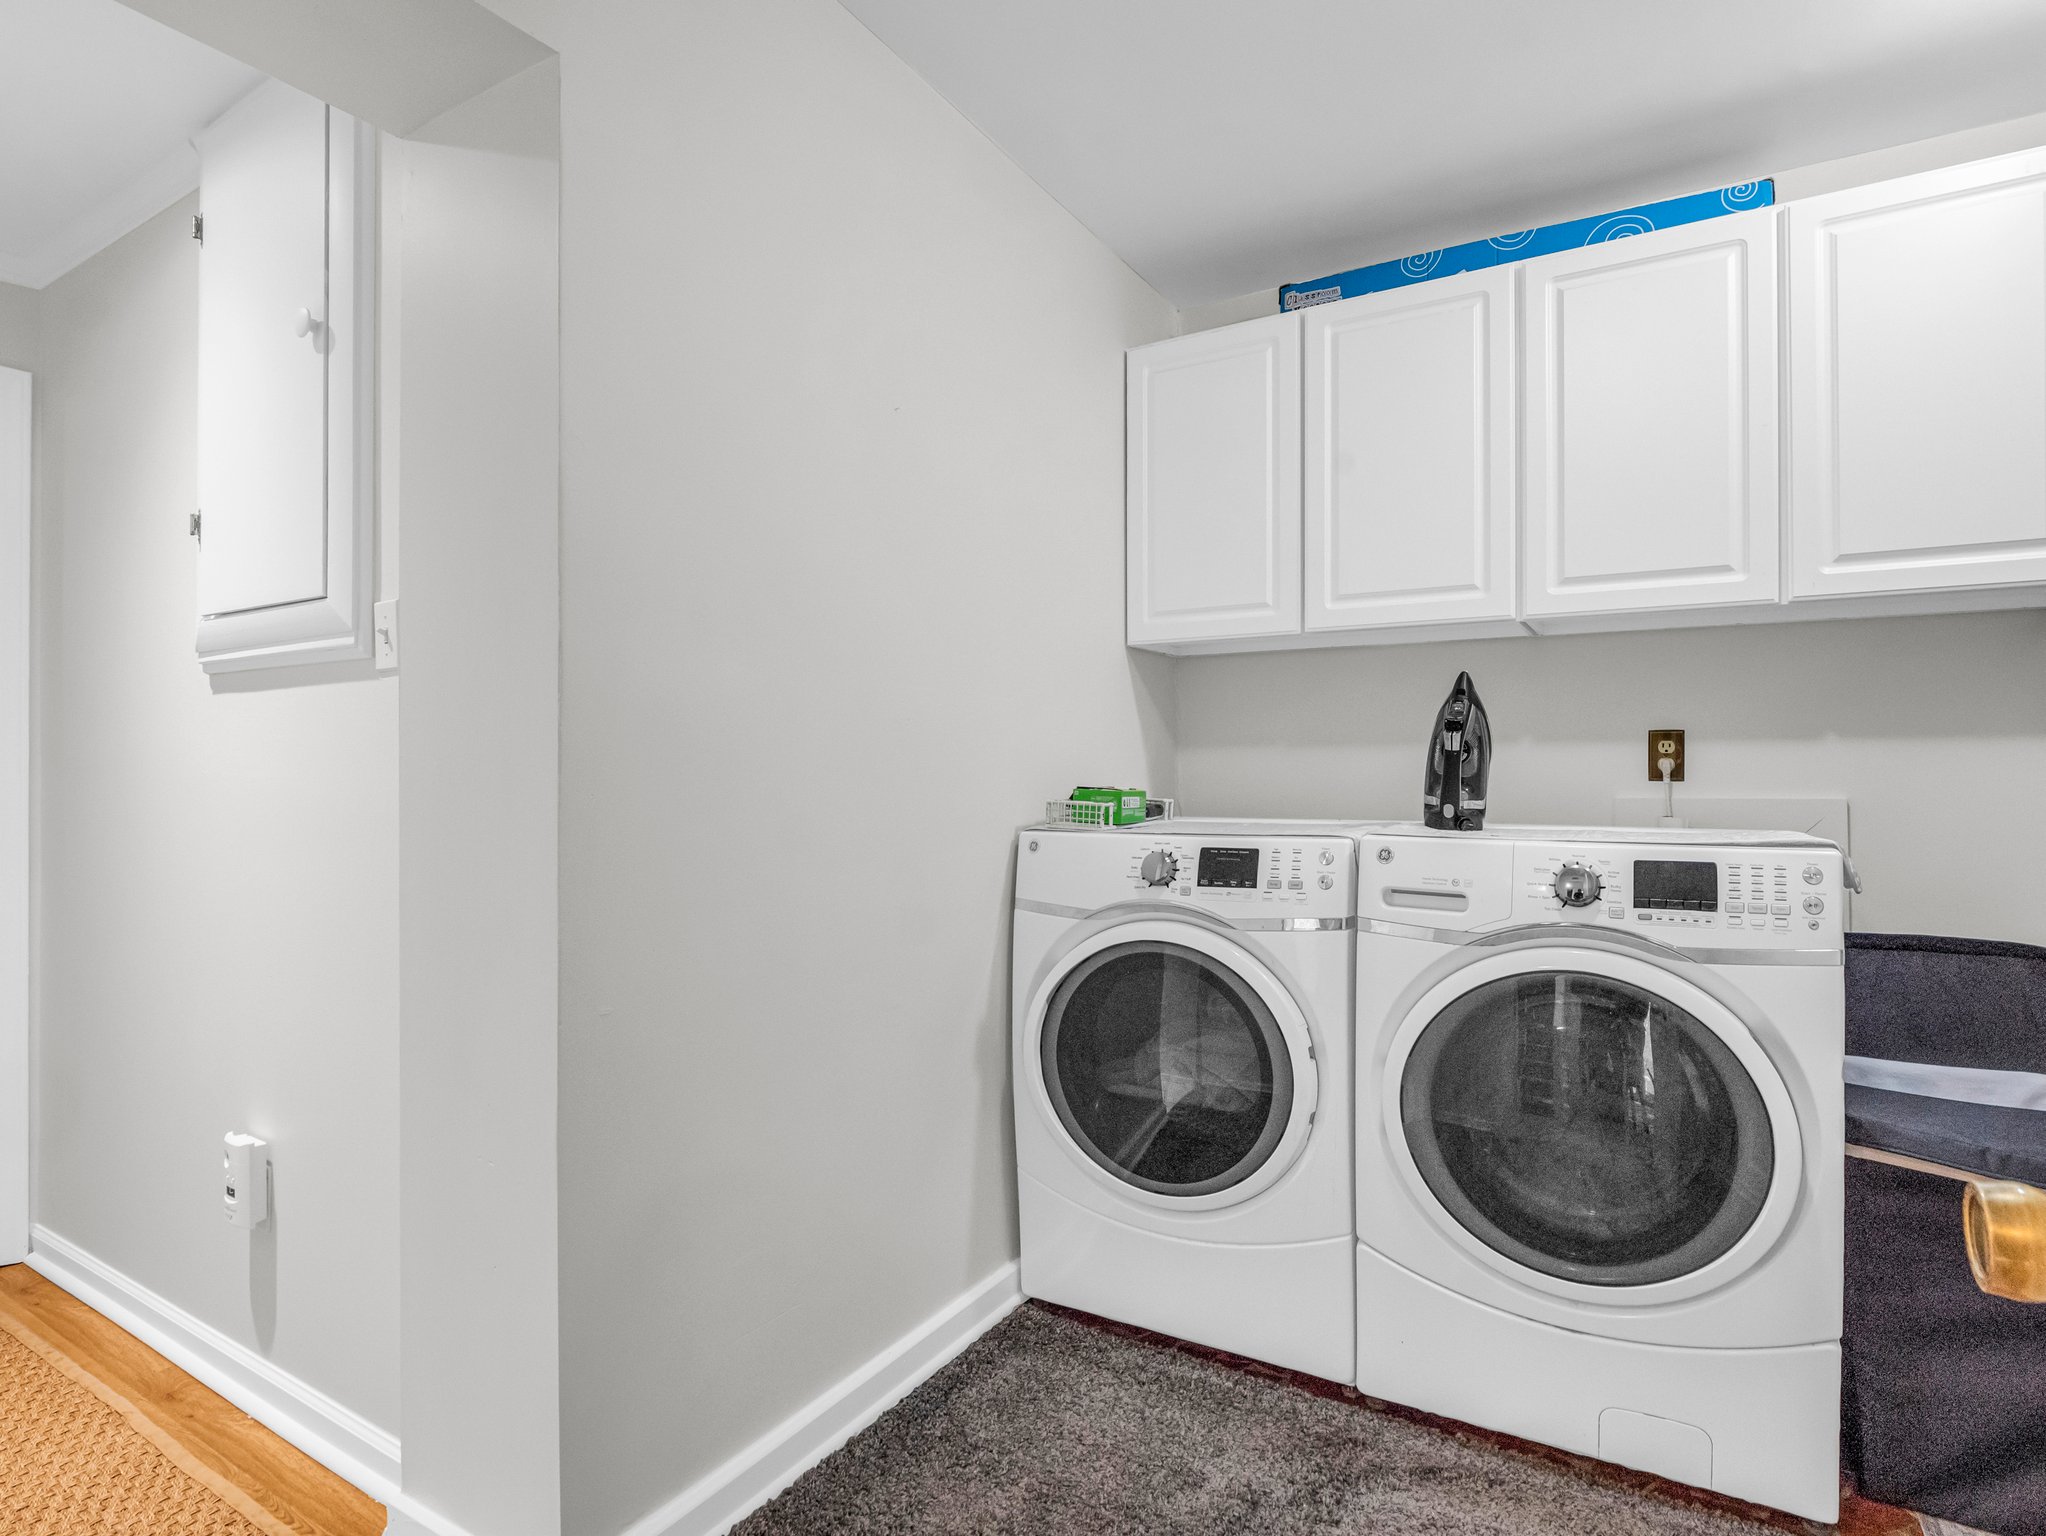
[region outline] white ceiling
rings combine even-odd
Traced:
[[[1216,300],[1448,243],[1612,209],[2046,110],[2046,5],[2033,0],[1242,0],[843,0],[844,5],[1150,283],[1181,305]]]
[[[0,280],[39,288],[197,186],[197,163],[188,139],[262,80],[257,72],[111,0],[0,0]]]

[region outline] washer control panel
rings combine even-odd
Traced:
[[[1523,845],[1520,897],[1543,911],[1540,920],[1590,922],[1650,934],[1665,942],[1738,940],[1737,948],[1754,942],[1798,948],[1836,943],[1842,930],[1842,869],[1838,852],[1761,846],[1716,848],[1677,844],[1586,850],[1562,846]],[[1586,902],[1587,871],[1594,877],[1600,899]]]
[[[1833,948],[1842,942],[1845,914],[1842,857],[1834,847],[1686,841],[1627,843],[1589,838],[1559,839],[1365,833],[1360,838],[1359,917],[1401,929],[1482,933],[1522,925],[1568,923],[1639,933],[1668,944],[1701,948]]]

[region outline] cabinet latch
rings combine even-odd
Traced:
[[[200,242],[203,246],[204,234],[204,227],[203,214],[195,214],[192,218],[192,224],[191,235],[194,240]]]
[[[195,539],[202,539],[202,514],[198,511],[194,511],[189,515],[188,524],[188,534]]]

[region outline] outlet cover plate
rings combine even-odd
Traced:
[[[1648,732],[1648,777],[1651,782],[1661,783],[1659,763],[1664,756],[1672,758],[1674,763],[1670,782],[1681,783],[1686,779],[1685,732],[1679,728],[1659,728]]]

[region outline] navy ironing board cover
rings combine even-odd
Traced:
[[[1851,1056],[1955,1067],[2046,1073],[2046,949],[2018,943],[1923,936],[1857,933],[1846,936],[1846,1051]],[[1847,1142],[1987,1176],[2046,1186],[2046,1112],[1897,1092],[1849,1083],[1846,1089]]]
[[[1971,1174],[2046,1187],[2046,1113],[2031,1109],[1977,1105],[1850,1084],[1846,1088],[1846,1140],[1850,1144],[1907,1156]]]
[[[1961,1187],[1945,1177],[1851,1159],[1846,1172],[1843,1346],[1843,1454],[1855,1483],[1867,1496],[2004,1536],[2046,1536],[2046,1308],[1984,1295],[1972,1282],[1961,1233]],[[1998,1071],[2046,1072],[2046,950],[2014,943],[1850,933],[1845,961],[1847,1050],[1861,1057]],[[2046,1111],[1991,1106],[1848,1085],[1847,1140],[1971,1172],[2046,1183]]]

